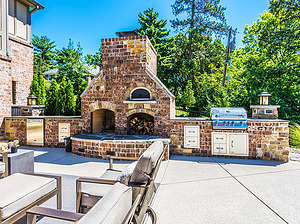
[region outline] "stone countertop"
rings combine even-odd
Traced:
[[[164,142],[170,142],[170,137],[155,136],[147,135],[118,135],[102,133],[98,133],[94,134],[84,134],[76,135],[71,137],[71,140],[90,141],[100,141],[107,142],[116,141],[124,143],[129,143],[148,142],[152,142],[156,140],[161,140]]]
[[[169,119],[172,121],[212,121],[212,119],[208,117],[203,118],[199,117],[177,117]],[[290,122],[289,120],[277,119],[254,119],[250,118],[246,120],[249,122]]]
[[[174,121],[211,121],[211,118],[207,117],[174,117],[176,118],[172,118],[169,120]]]
[[[82,117],[80,116],[12,116],[8,117],[4,117],[7,118],[21,118],[36,119],[79,119]]]
[[[247,119],[248,122],[291,122],[289,120],[275,119]]]

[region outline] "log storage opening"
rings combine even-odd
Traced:
[[[130,116],[129,119],[128,123],[129,129],[128,134],[131,135],[153,135],[154,131],[154,117],[150,115],[142,113],[138,113]]]

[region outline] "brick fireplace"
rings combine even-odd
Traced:
[[[124,135],[131,134],[168,136],[169,134],[165,127],[171,117],[174,117],[175,105],[175,98],[157,77],[156,70],[157,65],[156,56],[156,52],[149,40],[147,36],[130,36],[128,37],[110,38],[102,40],[102,56],[103,66],[101,75],[93,80],[81,96],[82,104],[82,118],[87,133],[112,132],[118,135]]]

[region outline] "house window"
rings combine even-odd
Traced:
[[[11,103],[15,105],[16,103],[16,86],[17,82],[16,81],[12,81],[12,90],[11,88],[12,92],[11,90],[12,102]]]
[[[130,96],[130,100],[151,100],[151,94],[149,90],[145,88],[136,88],[138,89],[134,89],[131,93]]]

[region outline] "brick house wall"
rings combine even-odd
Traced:
[[[3,136],[4,130],[4,123],[3,121],[4,117],[12,115],[11,114],[11,78],[12,80],[11,73],[11,59],[7,57],[4,56],[0,56],[0,137]]]
[[[12,68],[12,81],[16,81],[16,105],[27,105],[27,98],[30,92],[29,88],[31,84],[33,77],[33,61],[34,57],[33,50],[33,45],[29,44],[26,42],[18,40],[12,37],[9,37],[9,53],[12,60],[11,66]]]
[[[27,97],[29,94],[29,89],[33,75],[33,46],[25,42],[9,36],[9,57],[5,56],[0,56],[0,91],[1,95],[0,100],[0,138],[4,133],[4,117],[11,116],[12,94],[12,82],[14,81],[16,85],[15,100],[16,105],[27,105]]]

